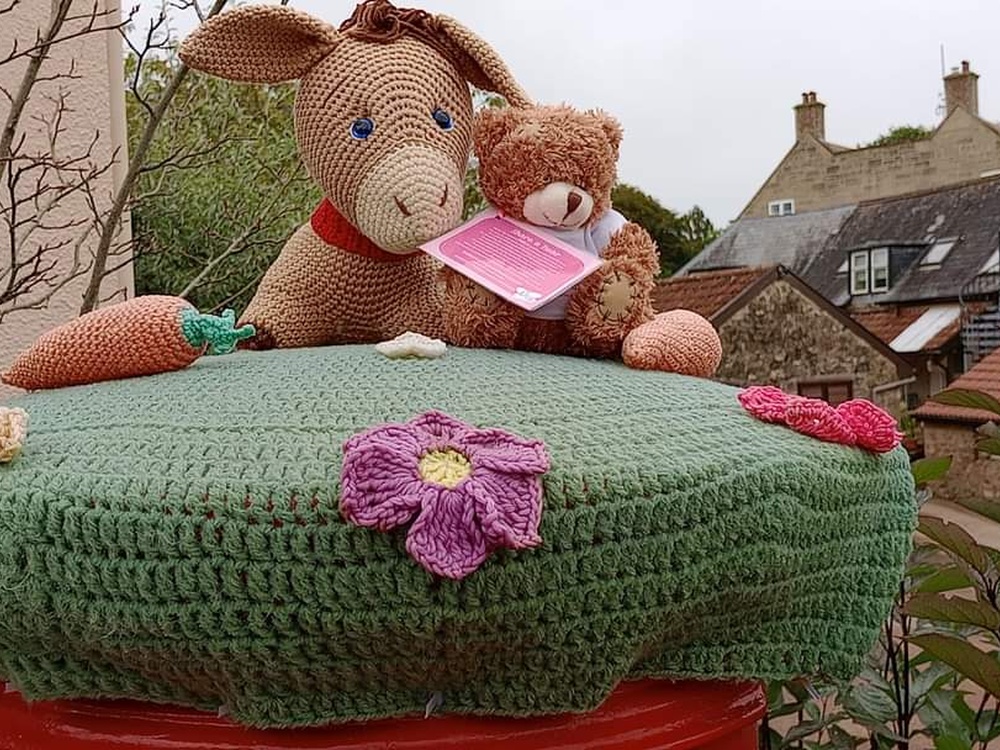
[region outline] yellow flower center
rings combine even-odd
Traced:
[[[418,470],[421,479],[428,483],[435,484],[451,489],[455,487],[472,473],[472,465],[467,457],[452,448],[439,451],[432,451],[424,455],[420,460]]]

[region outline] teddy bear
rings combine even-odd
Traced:
[[[503,215],[529,224],[603,260],[601,267],[560,297],[529,313],[453,270],[445,268],[445,335],[452,344],[465,347],[504,348],[599,358],[620,358],[630,367],[710,377],[721,361],[721,342],[713,326],[701,316],[683,309],[655,315],[650,297],[660,265],[656,245],[644,229],[611,208],[611,193],[616,180],[622,129],[617,119],[599,110],[581,111],[565,105],[535,105],[528,107],[487,108],[477,115],[473,129],[473,146],[479,165],[479,185],[486,200]]]

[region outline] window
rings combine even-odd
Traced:
[[[933,266],[940,265],[948,255],[956,242],[955,240],[936,242],[925,255],[920,262],[920,266]]]
[[[850,256],[850,295],[862,295],[872,293],[883,293],[889,290],[890,284],[889,252],[888,248],[878,248],[870,250],[853,251]]]
[[[856,252],[851,255],[851,295],[867,294],[869,290],[869,254],[866,250],[861,252]]]
[[[834,406],[853,399],[853,381],[849,379],[830,379],[832,380],[800,381],[797,386],[799,396],[824,400]]]
[[[768,202],[768,215],[772,217],[795,215],[795,209],[794,200],[788,199],[781,200]]]
[[[871,271],[871,292],[884,292],[888,290],[889,286],[889,252],[887,248],[880,248],[875,250],[871,251],[870,261]]]

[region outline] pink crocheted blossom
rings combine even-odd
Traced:
[[[854,432],[859,446],[875,452],[889,452],[899,445],[904,437],[902,432],[898,429],[896,421],[887,413],[870,402],[862,399],[857,399],[838,404],[837,411]]]
[[[856,442],[855,433],[840,414],[827,402],[816,399],[797,397],[790,400],[785,416],[786,424],[796,431],[823,441],[853,446]]]
[[[498,548],[522,549],[540,545],[539,526],[543,493],[540,476],[549,470],[549,459],[543,442],[525,439],[499,429],[479,429],[434,410],[403,424],[385,424],[351,437],[344,445],[340,507],[345,518],[356,525],[388,531],[414,520],[407,533],[406,548],[410,555],[432,574],[459,580],[471,574]]]
[[[896,449],[903,437],[892,416],[869,401],[858,399],[848,401],[834,407],[824,401],[788,394],[773,386],[752,386],[742,390],[737,396],[741,404],[751,415],[763,421],[785,425],[801,433],[828,442],[857,446],[873,452],[884,453]]]
[[[743,390],[738,394],[738,398],[745,409],[758,419],[767,422],[784,424],[790,396],[775,386],[753,386]]]

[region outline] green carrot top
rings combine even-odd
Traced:
[[[206,353],[212,355],[232,353],[239,341],[250,338],[256,334],[255,328],[250,324],[235,328],[236,316],[234,311],[230,309],[224,310],[221,316],[199,313],[195,308],[185,308],[181,314],[182,332],[186,341],[193,347],[208,345]]]

